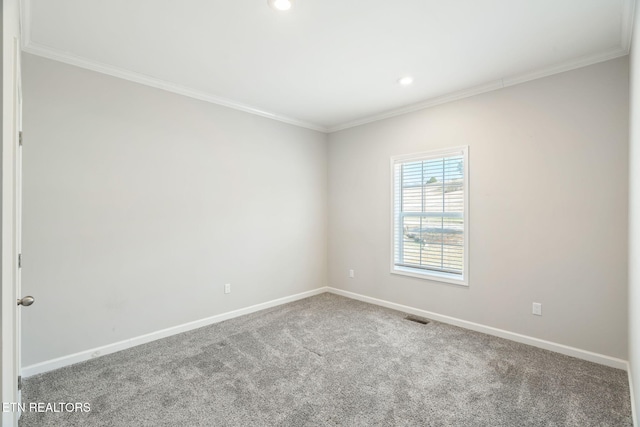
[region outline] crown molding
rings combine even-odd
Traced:
[[[576,69],[628,55],[630,51],[634,23],[636,0],[624,0],[621,19],[621,46],[598,54],[580,57],[558,64],[531,72],[503,78],[492,82],[449,93],[438,97],[430,98],[421,102],[396,109],[389,110],[382,113],[366,117],[328,128],[328,134],[365,124],[413,112],[488,92],[523,83],[533,80]]]
[[[484,93],[489,92],[503,88],[502,79],[489,83],[453,92],[440,96],[428,99],[424,101],[399,108],[385,111],[385,112],[346,123],[329,128],[327,132],[331,133],[366,124],[421,110]]]
[[[24,49],[24,47],[30,43],[31,31],[31,0],[20,0],[20,8],[21,42],[21,48]]]
[[[636,0],[624,0],[622,16],[621,21],[622,28],[621,35],[621,48],[628,53],[630,52],[635,16]]]
[[[72,65],[120,78],[207,102],[219,105],[282,122],[304,128],[327,133],[327,127],[270,112],[256,108],[230,100],[212,95],[207,93],[172,83],[164,80],[94,61],[31,41],[31,25],[32,21],[31,10],[31,0],[20,0],[21,12],[21,31],[22,51]]]
[[[624,0],[621,21],[621,34],[619,47],[593,55],[584,56],[530,72],[503,78],[480,85],[453,92],[416,103],[333,126],[324,126],[273,113],[160,79],[94,61],[31,41],[31,0],[21,0],[22,12],[22,41],[23,51],[76,66],[193,98],[297,126],[325,133],[330,133],[401,115],[485,93],[598,63],[628,55],[630,51],[636,4],[636,0]]]
[[[534,80],[573,70],[581,68],[614,59],[628,55],[629,52],[619,47],[597,54],[585,56],[581,57],[535,71],[518,75],[511,77],[503,77],[504,87],[512,86]]]
[[[449,93],[420,102],[328,128],[323,126],[272,113],[196,90],[153,77],[104,64],[52,48],[30,41],[27,35],[28,24],[25,30],[23,51],[50,59],[109,75],[193,98],[301,127],[325,133],[330,133],[405,114],[485,93],[537,79],[617,58],[628,54],[628,50],[617,48],[598,54],[578,58],[528,73],[507,77],[484,84]]]
[[[207,102],[282,122],[304,128],[326,133],[328,129],[322,126],[259,109],[227,99],[212,95],[205,92],[178,85],[164,80],[101,63],[29,41],[23,47],[23,51],[32,54],[112,76],[160,89]]]
[[[396,109],[386,111],[382,113],[328,128],[328,133],[332,133],[365,124],[413,112],[500,89],[568,71],[580,68],[620,57],[628,55],[628,51],[620,48],[616,48],[602,53],[578,58],[528,73],[507,77],[484,84],[449,93],[444,95],[428,99],[418,103]]]

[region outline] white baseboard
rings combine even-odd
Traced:
[[[378,299],[355,293],[331,287],[328,287],[328,292],[361,301],[420,316],[467,329],[506,339],[544,349],[615,368],[626,370],[628,369],[628,362],[624,360],[588,351],[540,339],[460,319]]]
[[[633,422],[633,426],[636,427],[638,426],[636,410],[633,384],[631,366],[629,362],[627,365],[627,369],[629,385],[631,405],[632,418]]]
[[[81,362],[100,356],[113,353],[163,338],[209,325],[284,304],[327,292],[328,288],[323,287],[313,290],[277,299],[217,315],[143,335],[111,344],[83,351],[66,356],[23,367],[20,373],[24,378]]]
[[[526,344],[585,360],[628,371],[628,365],[627,361],[600,354],[491,327],[387,301],[331,287],[323,287],[310,291],[304,292],[206,318],[114,343],[31,365],[22,368],[21,373],[24,378],[46,372],[108,354],[123,350],[163,338],[262,310],[327,292],[400,311],[425,317],[445,323]],[[630,379],[630,387],[633,395],[632,384]]]

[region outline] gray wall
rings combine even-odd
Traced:
[[[24,190],[23,293],[35,295],[37,302],[23,313],[23,366],[70,354],[251,305],[325,286],[327,282],[326,235],[327,146],[325,134],[300,128],[29,55],[24,55]],[[223,284],[232,283],[232,294],[224,295]]]
[[[329,284],[341,289],[615,357],[627,359],[628,77],[628,58],[622,58],[329,135]],[[470,284],[468,288],[390,274],[390,191],[389,160],[391,156],[469,144],[470,186]],[[543,317],[531,315],[533,301],[543,303]],[[348,269],[355,269],[355,279],[348,278]]]
[[[628,62],[623,58],[336,133],[325,135],[25,54],[24,63],[24,249],[23,293],[36,295],[37,303],[23,314],[23,362],[25,366],[326,285],[616,357],[627,358]],[[470,148],[470,286],[466,288],[389,274],[389,156],[467,144]],[[532,301],[543,303],[543,317],[530,315]],[[232,294],[223,295],[223,283],[232,283]],[[356,269],[356,278],[348,279],[348,269]]]
[[[634,25],[630,59],[630,80],[631,84],[630,97],[630,148],[629,163],[630,167],[629,210],[629,341],[629,362],[631,374],[631,378],[635,399],[635,406],[636,410],[640,409],[640,354],[640,172],[638,168],[640,164],[640,34],[637,34],[640,30],[640,8],[636,7],[636,15]]]

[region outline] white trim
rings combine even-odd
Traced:
[[[160,339],[220,322],[269,308],[275,307],[284,304],[327,292],[327,287],[322,287],[313,290],[277,299],[243,308],[213,316],[203,319],[168,328],[147,334],[65,356],[24,367],[22,370],[22,377],[27,377],[57,369],[94,358],[123,350]]]
[[[522,74],[511,77],[507,77],[503,78],[503,86],[507,87],[516,85],[530,81],[581,68],[614,59],[620,57],[628,55],[629,51],[618,47],[595,55],[576,58],[574,60],[547,67],[543,69]]]
[[[328,292],[349,298],[392,309],[411,314],[417,315],[435,320],[444,323],[502,338],[536,347],[607,366],[619,369],[628,370],[628,362],[624,360],[544,340],[508,331],[436,313],[383,300],[331,287],[328,287]]]
[[[469,146],[465,145],[422,152],[398,155],[390,157],[390,269],[390,273],[426,280],[464,286],[469,286],[469,206]],[[397,266],[395,262],[396,256],[395,252],[396,234],[396,214],[395,210],[396,202],[396,180],[395,165],[411,161],[421,161],[446,157],[462,154],[464,167],[463,186],[464,210],[463,214],[464,230],[463,275],[457,275],[408,267]]]
[[[621,48],[628,53],[630,50],[633,32],[633,27],[635,15],[636,0],[624,0],[623,9],[621,20],[622,24],[621,39]]]
[[[31,14],[31,0],[20,0],[21,19],[20,26],[21,44],[22,50],[24,50],[24,47],[31,43],[31,21],[32,23]]]
[[[629,387],[630,395],[631,407],[633,426],[638,426],[637,419],[634,394],[631,367],[630,363],[627,363],[627,368]]]
[[[450,284],[467,287],[469,286],[467,277],[454,274],[423,269],[400,266],[395,266],[392,259],[392,265],[390,271],[391,274],[395,274],[401,276],[409,277],[441,283]]]
[[[456,146],[448,148],[447,147],[439,149],[431,150],[423,152],[402,154],[403,155],[396,155],[391,157],[392,162],[402,162],[410,160],[413,161],[421,161],[440,158],[445,157],[451,155],[460,154],[464,155],[468,150],[468,144],[463,146]]]
[[[201,91],[178,85],[164,80],[101,63],[65,52],[30,41],[30,21],[25,18],[24,23],[24,34],[23,51],[32,54],[149,86],[219,105],[305,128],[325,133],[330,133],[405,114],[485,93],[587,66],[628,55],[629,51],[629,45],[624,48],[617,48],[601,53],[571,60],[535,71],[511,77],[506,77],[492,82],[453,92],[417,103],[330,127],[303,121],[293,118],[259,109]],[[630,37],[630,31],[623,30],[622,38]],[[623,22],[623,27],[629,26],[627,18]],[[24,0],[26,5],[30,4],[30,0]],[[28,6],[25,14],[30,14]],[[627,44],[630,45],[630,38]]]
[[[17,201],[17,190],[16,185],[18,133],[20,122],[20,36],[20,7],[19,0],[4,0],[2,16],[2,58],[2,93],[3,113],[2,122],[1,189],[1,234],[0,273],[1,279],[0,302],[0,399],[4,402],[19,402],[20,398],[17,381],[20,363],[18,351],[18,307],[16,303],[17,297]],[[18,426],[19,411],[13,412],[0,412],[0,424],[4,427]]]
[[[301,127],[325,133],[331,133],[373,122],[382,120],[485,93],[537,79],[617,58],[628,54],[628,49],[618,48],[602,53],[568,61],[532,72],[511,77],[507,77],[484,84],[453,92],[417,103],[330,127],[303,121],[259,109],[200,91],[182,86],[157,78],[104,64],[36,43],[29,40],[29,22],[25,19],[24,31],[25,39],[23,50],[28,53],[109,75],[204,101],[268,118]],[[27,5],[30,0],[25,0]]]
[[[598,54],[577,58],[531,72],[504,78],[480,85],[453,92],[426,100],[418,103],[348,122],[327,128],[327,132],[331,133],[366,124],[421,110],[500,89],[537,79],[603,62],[620,57],[628,55],[629,50],[618,47]]]
[[[259,311],[327,292],[372,304],[400,311],[425,317],[448,324],[530,345],[581,359],[624,370],[630,371],[628,362],[624,360],[515,333],[423,310],[331,287],[322,287],[313,290],[277,299],[180,325],[100,347],[87,350],[25,367],[21,370],[24,378],[46,372],[108,354],[209,325]],[[636,415],[633,397],[634,396],[631,378],[629,376],[634,421]]]
[[[271,119],[304,128],[326,133],[328,128],[293,118],[273,113],[200,91],[173,83],[165,80],[94,61],[33,42],[29,42],[22,47],[25,52],[72,65],[149,86],[203,101]]]
[[[633,27],[634,13],[636,0],[624,0],[621,21],[621,46],[611,50],[566,61],[559,64],[528,73],[500,79],[425,100],[418,103],[329,127],[275,114],[206,93],[178,85],[159,79],[100,63],[49,47],[31,42],[31,0],[22,0],[24,15],[22,22],[22,36],[23,50],[29,53],[143,84],[180,94],[190,97],[269,118],[290,124],[326,133],[330,133],[420,110],[477,95],[540,78],[602,62],[629,54]]]
[[[428,99],[418,103],[366,117],[331,127],[328,129],[328,133],[331,133],[390,118],[409,113],[421,110],[462,99],[504,88],[502,80],[498,80],[482,85],[475,86],[470,88],[452,92],[444,95]]]

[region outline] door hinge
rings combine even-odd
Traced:
[[[18,254],[18,268],[21,268],[22,266],[22,255],[20,254]]]
[[[23,135],[22,131],[19,131],[19,145],[22,146],[23,144]]]
[[[22,390],[22,377],[20,376],[18,376],[18,382],[17,380],[18,390]]]

